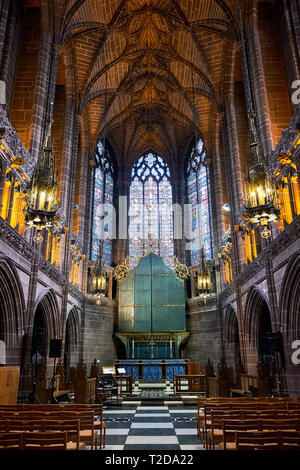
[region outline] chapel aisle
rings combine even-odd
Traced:
[[[196,419],[196,407],[188,406],[137,406],[133,407],[128,406],[119,409],[117,408],[104,409],[103,416],[106,422],[106,446],[104,450],[204,450],[197,436]]]

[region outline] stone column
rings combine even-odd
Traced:
[[[176,211],[176,215],[174,212],[174,253],[178,258],[180,262],[185,263],[185,253],[184,222],[184,214],[185,192],[185,179],[183,174],[181,174],[179,169],[179,178],[171,180],[172,190],[173,204]]]
[[[16,1],[12,1],[9,13],[9,17],[7,23],[7,29],[3,44],[0,36],[0,46],[4,45],[2,58],[0,70],[0,80],[4,81],[6,85],[6,108],[8,115],[9,113],[10,107],[15,76],[15,71],[17,55],[19,43],[21,24],[21,14],[19,6]]]
[[[8,17],[9,12],[10,0],[2,0],[0,6],[0,63],[2,66],[2,60],[4,49],[5,40],[6,32]]]
[[[74,193],[76,178],[77,150],[78,132],[78,124],[75,115],[75,106],[73,94],[68,93],[66,99],[66,107],[64,135],[61,170],[60,179],[60,202],[61,212],[64,219],[64,224],[68,229],[65,236],[65,248],[63,264],[63,271],[68,280],[68,275],[71,263],[71,252],[70,248],[72,228]]]
[[[7,163],[6,165],[4,161],[1,162],[0,171],[0,211],[1,213],[2,204],[2,200],[4,188],[5,184],[6,174],[8,168]]]
[[[49,6],[47,0],[41,0],[41,31],[40,48],[36,78],[34,100],[30,133],[31,137],[30,147],[30,151],[33,161],[37,161],[42,148],[46,123],[48,107],[49,87],[49,77],[53,77],[51,70],[51,66],[53,63],[53,34],[49,11]]]
[[[241,287],[238,279],[241,269],[241,250],[240,241],[237,234],[234,230],[234,226],[239,222],[241,209],[241,201],[243,193],[242,170],[241,172],[236,119],[234,101],[234,81],[232,78],[231,85],[225,99],[225,116],[222,123],[222,127],[224,147],[224,155],[227,184],[230,209],[230,222],[232,245],[232,256],[233,284],[236,295],[237,311],[239,333],[241,346],[242,360],[246,368],[246,355],[245,351],[246,343],[246,339],[244,334],[243,309],[241,294]]]
[[[215,219],[215,232],[214,236],[215,242],[215,246],[218,245],[225,231],[225,226],[224,213],[222,208],[224,203],[223,199],[222,186],[222,180],[226,176],[222,174],[221,165],[220,147],[221,141],[221,122],[224,116],[224,113],[218,113],[216,118],[215,125],[215,131],[213,144],[212,149],[212,161],[211,165],[212,169],[211,190],[213,189],[214,196],[215,214],[214,221]]]
[[[119,178],[115,185],[116,190],[115,193],[115,206],[117,217],[117,228],[116,233],[117,239],[113,243],[113,261],[116,265],[124,261],[125,257],[128,255],[129,241],[129,207],[130,201],[129,197],[130,193],[130,181],[127,177],[127,175],[119,174]],[[126,220],[127,222],[127,234],[126,231]]]
[[[260,35],[258,27],[258,0],[252,0],[251,5],[248,26],[246,29],[246,38],[248,49],[248,56],[250,72],[250,78],[252,85],[253,98],[255,107],[258,127],[258,131],[260,138],[260,142],[263,154],[268,155],[273,149],[272,132],[268,98],[264,70],[264,65],[260,43]]]
[[[89,131],[85,128],[83,116],[78,116],[77,118],[79,123],[81,140],[80,145],[81,151],[78,160],[78,164],[80,164],[79,186],[77,189],[79,196],[78,200],[79,206],[79,223],[78,236],[80,244],[82,248],[82,253],[86,256],[82,263],[81,289],[85,294],[88,290],[87,281],[88,283],[88,275],[89,253],[91,229],[91,209],[92,183],[93,167],[91,163],[93,159],[89,151],[85,134]]]

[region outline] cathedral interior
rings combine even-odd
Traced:
[[[279,397],[297,401],[300,396],[300,3],[296,0],[0,0],[0,371],[7,382],[0,390],[0,404],[22,404],[32,397],[45,404],[54,402],[96,403],[99,397],[99,378],[110,374],[117,385],[117,400],[131,404],[163,405],[168,400],[185,404],[189,414],[193,397]],[[120,450],[142,445],[142,434],[113,441],[107,428],[107,446]],[[164,437],[170,448],[205,448],[197,436],[187,442],[184,430],[180,442]]]

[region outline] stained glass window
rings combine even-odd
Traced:
[[[91,256],[91,260],[97,261],[99,250],[99,244],[102,240],[102,253],[104,266],[111,266],[112,254],[113,222],[114,224],[113,203],[114,175],[113,166],[108,151],[104,152],[103,142],[99,141],[95,155],[94,178],[93,192],[92,215]]]
[[[170,171],[165,161],[159,156],[150,152],[139,158],[132,170],[131,177],[129,214],[129,254],[131,258],[131,266],[137,265],[140,256],[143,254],[148,240],[153,247],[152,251],[158,255],[163,256],[168,265],[172,264],[171,256],[174,254],[173,239],[173,232],[172,191],[170,180]]]
[[[201,249],[203,248],[206,259],[212,259],[212,242],[210,198],[210,187],[208,167],[206,163],[206,152],[202,140],[198,140],[197,148],[193,148],[188,160],[186,169],[188,205],[188,224],[186,249],[190,265],[194,266],[199,264],[201,259]]]

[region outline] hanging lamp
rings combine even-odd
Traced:
[[[197,276],[197,285],[199,296],[203,298],[205,302],[207,298],[210,294],[212,287],[212,282],[211,278],[210,273],[207,267],[203,248],[202,247],[201,254],[201,266]]]
[[[31,181],[27,203],[25,218],[25,222],[28,227],[35,228],[36,232],[33,238],[34,241],[39,244],[43,241],[43,237],[41,233],[43,229],[50,231],[54,225],[59,219],[57,215],[58,208],[57,201],[57,181],[56,179],[51,132],[52,122],[49,122],[48,131],[43,148],[42,153],[37,164]]]
[[[99,246],[99,251],[98,256],[97,263],[94,269],[93,277],[92,279],[93,293],[96,299],[96,304],[99,305],[101,304],[101,298],[105,296],[106,284],[106,272],[103,265],[102,252],[102,245],[100,241]]]

